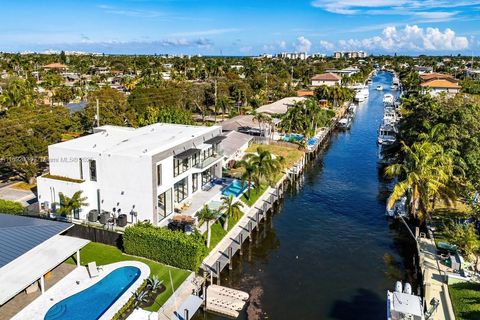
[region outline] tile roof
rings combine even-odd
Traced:
[[[311,80],[318,81],[340,81],[341,79],[341,77],[331,72],[329,73],[318,74],[312,77]]]
[[[433,88],[441,88],[456,89],[460,89],[461,87],[455,83],[452,82],[448,80],[440,79],[434,79],[425,82],[421,84],[422,87]]]

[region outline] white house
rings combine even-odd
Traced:
[[[223,151],[218,146],[223,139],[221,126],[208,127],[167,124],[158,123],[137,129],[125,127],[107,126],[96,128],[93,134],[53,145],[48,147],[50,170],[50,174],[38,177],[38,197],[42,211],[55,211],[59,204],[59,192],[71,197],[76,191],[82,191],[87,198],[88,205],[78,212],[74,212],[74,221],[86,220],[91,210],[106,211],[115,215],[126,214],[129,222],[149,220],[155,225],[174,212],[176,205],[186,202],[214,178],[221,177]]]
[[[341,85],[341,77],[333,73],[324,73],[322,74],[318,74],[312,77],[311,80],[311,86],[316,87],[324,85],[329,86]]]

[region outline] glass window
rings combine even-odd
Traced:
[[[186,171],[190,168],[190,157],[182,160],[174,158],[174,177],[175,177],[181,174]]]
[[[80,174],[80,178],[81,180],[85,179],[83,177],[83,162],[81,158],[79,158],[79,166]]]
[[[192,173],[192,192],[196,192],[198,189],[198,178],[199,174],[198,173],[194,173],[193,175]]]
[[[184,200],[188,195],[188,177],[185,178],[178,182],[174,185],[174,191],[175,201],[178,203]]]
[[[161,164],[157,164],[156,170],[157,186],[161,186],[162,182],[162,166]]]
[[[170,189],[165,192],[159,195],[158,196],[158,200],[157,207],[158,207],[157,211],[160,216],[159,215],[160,220],[162,219],[173,212],[172,190],[173,189]]]
[[[93,181],[97,181],[97,177],[96,162],[95,160],[90,160],[89,162],[90,180]]]

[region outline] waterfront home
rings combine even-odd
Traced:
[[[38,178],[38,198],[42,212],[55,212],[60,204],[60,192],[69,198],[78,191],[82,191],[82,196],[87,197],[88,204],[73,214],[73,222],[80,222],[88,219],[93,222],[100,213],[107,212],[108,217],[121,217],[124,222],[149,221],[156,225],[173,213],[175,208],[188,203],[203,186],[209,184],[212,179],[221,177],[223,152],[218,145],[224,138],[221,127],[217,126],[206,127],[158,123],[136,129],[128,127],[106,126],[95,128],[93,134],[52,145],[48,147],[50,173]]]
[[[225,138],[220,144],[220,149],[222,149],[224,153],[224,157],[223,166],[226,168],[232,168],[236,161],[241,160],[245,154],[250,142],[254,138],[250,135],[249,135],[235,131],[230,131],[225,134]]]
[[[326,72],[329,73],[333,73],[341,77],[347,76],[348,77],[349,77],[359,72],[361,70],[357,67],[355,66],[351,66],[343,69],[327,69]]]
[[[436,96],[442,93],[444,93],[448,95],[454,95],[460,92],[461,86],[456,83],[449,80],[443,79],[433,79],[428,81],[423,82],[420,86],[421,86],[424,92],[429,92],[432,96]]]
[[[67,230],[71,228],[73,224],[28,217],[0,214],[0,261],[0,281],[1,285],[0,296],[0,316],[7,318],[11,318],[35,298],[42,294],[56,282],[62,279],[64,275],[76,267],[62,263],[70,257],[75,256],[78,264],[80,260],[80,250],[90,241],[63,235]]]
[[[445,80],[449,81],[453,83],[457,83],[460,81],[456,79],[452,76],[452,75],[440,73],[423,73],[425,74],[420,74],[419,76],[422,82],[425,82],[433,80]]]
[[[51,64],[44,65],[43,68],[46,71],[65,71],[67,70],[67,66],[63,64],[59,63],[49,63]]]
[[[256,109],[257,114],[258,113],[264,113],[270,115],[282,115],[286,113],[288,109],[289,108],[293,106],[297,103],[303,101],[304,101],[308,98],[302,97],[287,97],[282,99],[281,99],[272,103],[264,105]]]
[[[271,133],[273,129],[273,125],[269,123],[261,123],[256,120],[255,119],[254,115],[239,115],[232,118],[226,120],[220,123],[223,131],[235,131],[243,133],[254,136],[259,136],[263,137],[267,136]]]
[[[318,74],[312,77],[311,80],[311,85],[312,87],[316,87],[324,85],[333,87],[333,86],[342,84],[341,83],[341,77],[334,73],[330,72],[328,73]]]

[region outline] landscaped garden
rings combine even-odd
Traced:
[[[480,320],[480,284],[476,283],[457,283],[449,286],[449,291],[453,306],[455,314],[456,320]]]
[[[188,271],[176,268],[147,259],[125,254],[122,251],[115,247],[95,242],[91,242],[81,250],[81,265],[85,265],[94,260],[100,266],[117,262],[131,260],[143,262],[149,266],[151,271],[150,276],[156,275],[161,282],[162,280],[166,290],[157,296],[154,304],[145,309],[149,311],[157,311],[173,293],[170,280],[170,272],[172,277],[174,289],[178,288],[181,283],[187,278],[190,272]],[[67,262],[72,264],[76,263],[71,257]]]

